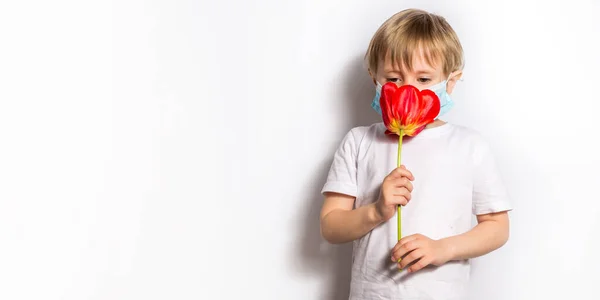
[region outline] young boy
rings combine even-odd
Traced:
[[[331,243],[353,242],[353,251],[350,299],[465,299],[470,270],[469,259],[486,254],[504,245],[509,235],[508,211],[512,209],[491,151],[485,140],[476,131],[442,121],[440,117],[453,106],[450,95],[462,73],[463,63],[462,47],[454,31],[444,18],[421,10],[409,9],[395,14],[380,27],[371,40],[366,56],[369,72],[377,89],[372,106],[379,114],[379,93],[381,86],[388,82],[394,82],[399,86],[407,84],[436,92],[441,102],[440,116],[417,136],[404,139],[402,151],[403,166],[396,168],[398,142],[397,137],[386,135],[383,123],[352,128],[346,135],[334,156],[327,180],[322,191],[325,197],[321,213],[321,229],[323,237]],[[397,205],[402,205],[402,240],[397,239]],[[476,215],[478,225],[473,227],[471,221],[472,214]]]

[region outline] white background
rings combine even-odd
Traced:
[[[330,246],[319,237],[320,191],[336,147],[349,128],[378,121],[369,104],[375,90],[361,61],[371,36],[384,19],[411,5],[444,15],[460,35],[466,54],[465,75],[453,94],[457,105],[448,115],[449,121],[474,127],[490,139],[514,203],[510,241],[501,249],[473,262],[473,299],[546,299],[552,296],[571,299],[599,299],[600,265],[600,196],[600,151],[597,119],[600,112],[600,5],[598,1],[370,1],[366,0],[250,1],[70,1],[2,1],[0,12],[0,300],[141,299],[346,299],[349,285],[349,245]]]

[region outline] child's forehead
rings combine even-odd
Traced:
[[[428,72],[433,73],[442,72],[443,67],[440,58],[424,51],[418,49],[410,53],[399,52],[393,53],[390,51],[380,60],[379,65],[384,72],[398,72],[402,73],[409,72]]]

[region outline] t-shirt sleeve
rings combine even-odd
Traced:
[[[357,152],[358,146],[355,135],[355,130],[350,130],[345,136],[334,154],[332,163],[330,167],[326,181],[322,189],[321,193],[329,192],[333,192],[347,195],[357,197]]]
[[[512,208],[507,190],[502,179],[494,156],[488,143],[481,138],[474,153],[474,169],[473,200],[472,209],[474,214],[478,215],[512,210]]]

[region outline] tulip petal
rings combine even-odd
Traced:
[[[395,84],[390,82],[385,84],[382,88],[380,103],[383,121],[387,129],[386,134],[415,136],[424,130],[427,125],[434,121],[440,110],[440,105],[439,100],[436,94],[429,90],[420,91],[415,87],[411,85],[406,85],[399,87]]]

